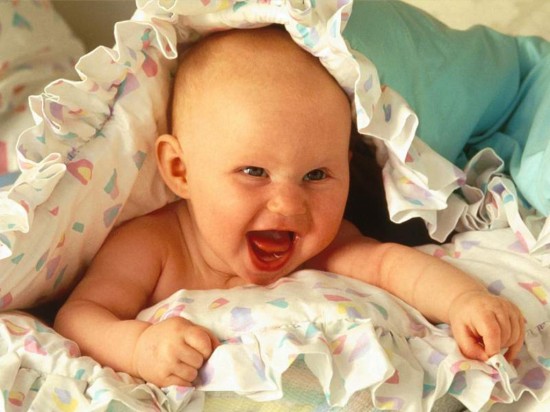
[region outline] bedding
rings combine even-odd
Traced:
[[[369,406],[380,409],[419,411],[432,409],[437,398],[448,392],[458,399],[470,410],[482,410],[496,403],[511,403],[527,392],[540,401],[547,401],[550,383],[548,367],[550,359],[549,309],[550,271],[532,259],[509,228],[499,230],[462,233],[451,244],[422,246],[425,252],[449,261],[483,281],[493,293],[504,295],[522,308],[527,323],[526,344],[512,366],[499,354],[485,363],[464,358],[445,325],[432,326],[413,308],[377,288],[354,280],[316,271],[300,271],[267,287],[249,286],[226,290],[180,291],[139,315],[140,319],[155,322],[175,316],[183,316],[212,330],[222,341],[201,371],[199,384],[193,389],[174,387],[160,389],[100,365],[89,357],[80,357],[78,347],[32,317],[9,312],[0,315],[0,370],[0,388],[7,410],[26,410],[38,405],[58,410],[108,410],[125,407],[129,410],[213,410],[223,401],[224,410],[254,410],[282,397],[277,403],[279,407],[300,405],[306,410],[323,410],[330,406],[343,406],[346,410],[363,411]],[[307,302],[302,299],[304,289],[309,290]],[[288,374],[285,388],[282,381],[288,368]],[[302,389],[308,383],[309,392]]]
[[[55,12],[49,2],[43,1],[23,2],[13,5],[9,2],[0,2],[0,175],[18,170],[16,157],[12,155],[18,135],[25,129],[33,125],[33,120],[27,104],[27,97],[32,94],[40,94],[44,85],[61,77],[69,79],[78,78],[73,66],[84,51],[83,45],[72,33],[67,25]]]
[[[115,26],[115,47],[100,47],[80,58],[76,66],[80,81],[58,80],[47,85],[42,94],[28,99],[35,125],[23,131],[11,155],[20,169],[19,177],[0,192],[0,310],[0,395],[7,410],[31,410],[37,405],[55,410],[202,410],[222,405],[239,410],[289,406],[314,411],[347,404],[348,410],[382,409],[429,410],[448,392],[471,410],[483,410],[494,404],[515,402],[525,393],[541,402],[548,402],[548,304],[550,252],[550,224],[543,213],[525,202],[523,191],[509,175],[509,159],[493,147],[455,157],[437,149],[440,128],[423,121],[431,90],[422,88],[420,103],[395,78],[369,40],[386,37],[386,28],[361,22],[388,19],[410,36],[429,36],[434,43],[460,36],[415,9],[395,2],[329,1],[305,2],[283,1],[139,1],[135,16]],[[417,216],[424,219],[434,239],[444,240],[454,230],[460,231],[448,245],[421,247],[425,252],[448,260],[485,282],[493,293],[505,294],[523,309],[529,326],[526,342],[518,360],[511,366],[499,354],[485,364],[468,360],[461,355],[444,325],[432,326],[413,309],[377,289],[325,273],[299,272],[269,288],[252,287],[227,291],[182,291],[140,315],[154,322],[164,316],[185,316],[216,331],[225,340],[203,369],[202,380],[196,389],[158,388],[101,366],[91,358],[81,357],[76,346],[39,321],[13,309],[23,309],[64,295],[74,284],[111,229],[125,220],[155,209],[173,200],[159,178],[151,152],[155,136],[166,130],[165,112],[178,50],[213,30],[254,27],[272,23],[283,24],[297,43],[318,57],[351,97],[358,131],[377,148],[378,161],[384,166],[384,182],[390,215],[397,223]],[[524,38],[516,50],[533,45],[531,77],[547,81],[540,62],[546,60],[546,42]],[[506,56],[514,40],[485,29],[476,29],[463,36],[481,35]],[[441,56],[427,48],[421,64],[431,65]],[[312,291],[310,306],[295,298],[305,287]],[[32,3],[0,3],[11,14]],[[525,87],[499,92],[526,95],[532,82]],[[418,70],[418,84],[428,84],[425,70]],[[469,122],[471,106],[459,113]]]

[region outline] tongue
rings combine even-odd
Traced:
[[[256,231],[249,233],[249,240],[259,251],[269,254],[279,254],[287,252],[290,248],[292,243],[292,237],[291,232],[281,231]]]

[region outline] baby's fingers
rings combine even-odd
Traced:
[[[186,332],[185,341],[188,345],[198,351],[203,357],[205,359],[209,357],[214,349],[219,345],[218,339],[211,333],[207,330],[198,326],[194,326],[196,327],[191,328]]]
[[[162,383],[157,384],[157,386],[164,387],[173,386],[183,386],[188,387],[192,386],[192,381],[185,380],[180,377],[176,375],[170,375],[170,376],[163,380]]]
[[[453,328],[453,334],[456,341],[463,355],[470,359],[474,359],[482,361],[486,361],[488,357],[486,353],[478,335],[471,332],[472,331],[468,328],[464,326],[459,328]]]
[[[180,361],[181,362],[175,362],[173,369],[172,376],[179,378],[183,382],[177,385],[184,386],[191,386],[192,384],[198,376],[198,369],[190,365]]]
[[[509,335],[509,327],[503,327],[503,325],[507,325],[509,322],[500,321],[496,315],[492,313],[488,313],[479,317],[480,322],[477,322],[477,331],[482,340],[484,351],[487,357],[486,359],[499,353],[503,345],[502,335]]]
[[[492,315],[496,318],[498,330],[500,331],[500,346],[494,354],[498,353],[504,347],[510,346],[512,341],[515,341],[514,336],[516,332],[514,329],[516,323],[512,315],[505,313],[499,312]]]
[[[524,341],[525,329],[525,321],[521,315],[516,321],[512,323],[512,331],[513,331],[510,342],[507,345],[509,348],[505,355],[506,359],[511,362],[516,358],[523,345]]]
[[[511,361],[516,357],[523,344],[524,332],[525,325],[521,315],[517,316],[511,315],[508,317],[500,315],[486,316],[484,322],[479,325],[478,329],[483,340],[486,355],[489,357],[499,354],[502,348],[508,348],[505,356],[507,360]]]

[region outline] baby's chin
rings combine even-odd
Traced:
[[[259,286],[268,286],[287,276],[293,272],[292,270],[287,270],[276,273],[253,273],[248,276],[243,280],[248,284]]]
[[[275,272],[267,272],[254,271],[250,272],[246,275],[241,277],[245,284],[260,286],[267,286],[271,285],[295,272],[301,268],[302,265],[294,264]]]

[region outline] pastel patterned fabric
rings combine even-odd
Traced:
[[[13,312],[0,313],[0,394],[7,411],[29,410],[36,404],[45,409],[78,411],[137,410],[187,411],[218,410],[221,404],[224,411],[255,410],[277,410],[301,407],[306,411],[326,410],[331,406],[343,405],[345,411],[382,410],[422,411],[431,409],[436,399],[448,393],[460,400],[470,411],[484,410],[497,403],[511,403],[527,392],[540,401],[550,401],[550,270],[531,258],[510,228],[460,234],[452,244],[424,246],[422,250],[466,270],[486,284],[491,292],[505,296],[520,306],[527,320],[526,344],[512,365],[498,354],[485,363],[464,358],[445,325],[432,326],[416,310],[378,288],[354,280],[316,271],[298,272],[268,287],[250,286],[226,290],[180,291],[139,315],[140,319],[155,322],[174,316],[182,316],[211,329],[223,341],[200,372],[200,383],[193,389],[177,387],[159,388],[101,366],[91,358],[79,356],[78,347],[30,317]]]
[[[18,170],[15,146],[17,138],[22,131],[34,124],[27,101],[29,95],[41,93],[45,85],[61,77],[70,78],[78,78],[73,66],[84,51],[83,45],[71,32],[67,25],[57,14],[48,0],[35,1],[0,1],[0,175]]]
[[[29,97],[29,107],[36,124],[21,134],[15,151],[21,175],[12,186],[3,189],[0,195],[0,309],[28,307],[66,292],[97,250],[117,219],[124,220],[153,210],[173,200],[157,175],[155,159],[149,156],[155,137],[165,128],[165,110],[170,83],[169,78],[176,61],[164,58],[164,45],[157,44],[155,32],[150,26],[129,22],[118,29],[118,39],[124,38],[128,46],[120,46],[120,51],[101,47],[81,58],[75,66],[81,80],[73,81],[62,79],[48,84],[41,95]],[[0,6],[12,13],[23,7],[39,7],[30,2],[2,2]],[[55,24],[46,21],[36,35],[46,38],[43,32]],[[30,35],[24,39],[25,46],[39,40]],[[37,18],[32,24],[38,26],[43,21]],[[69,31],[63,25],[69,42]]]
[[[175,0],[171,1],[137,1],[140,9],[132,20],[117,24],[115,48],[100,47],[80,59],[76,66],[80,81],[60,80],[49,84],[41,95],[30,98],[29,105],[35,125],[21,133],[15,153],[21,174],[16,182],[0,192],[0,311],[0,396],[7,410],[28,410],[36,405],[50,410],[201,410],[221,398],[221,391],[232,391],[236,399],[226,399],[224,405],[239,410],[244,395],[247,402],[271,400],[301,391],[296,380],[282,393],[285,370],[301,364],[320,385],[318,409],[350,403],[360,395],[378,409],[427,410],[445,393],[450,393],[474,411],[502,402],[513,402],[526,391],[542,401],[549,401],[550,339],[548,335],[550,225],[548,219],[525,205],[512,180],[505,175],[509,166],[496,151],[487,147],[460,169],[416,136],[420,119],[402,95],[383,80],[374,62],[349,46],[351,17],[385,2],[262,0],[240,1]],[[484,281],[493,293],[507,295],[523,309],[528,322],[527,341],[518,361],[510,366],[499,354],[486,363],[465,360],[445,327],[433,327],[413,309],[375,288],[322,273],[299,272],[269,288],[248,287],[229,291],[182,291],[141,315],[154,322],[168,316],[185,316],[214,330],[225,341],[202,370],[202,383],[195,390],[175,387],[160,389],[111,370],[79,354],[78,347],[30,317],[6,310],[27,307],[63,293],[72,286],[111,229],[118,223],[162,206],[174,199],[162,184],[151,152],[155,137],[166,130],[165,112],[179,44],[187,45],[213,30],[256,27],[273,23],[283,24],[296,43],[318,57],[352,99],[357,127],[378,149],[391,216],[398,222],[417,216],[425,220],[434,238],[443,239],[454,229],[467,232],[457,236],[452,245],[423,247],[423,251],[448,260]],[[0,4],[11,13],[21,5],[39,7],[25,1]],[[1,20],[2,34],[13,20]],[[308,305],[299,299],[308,290]]]

